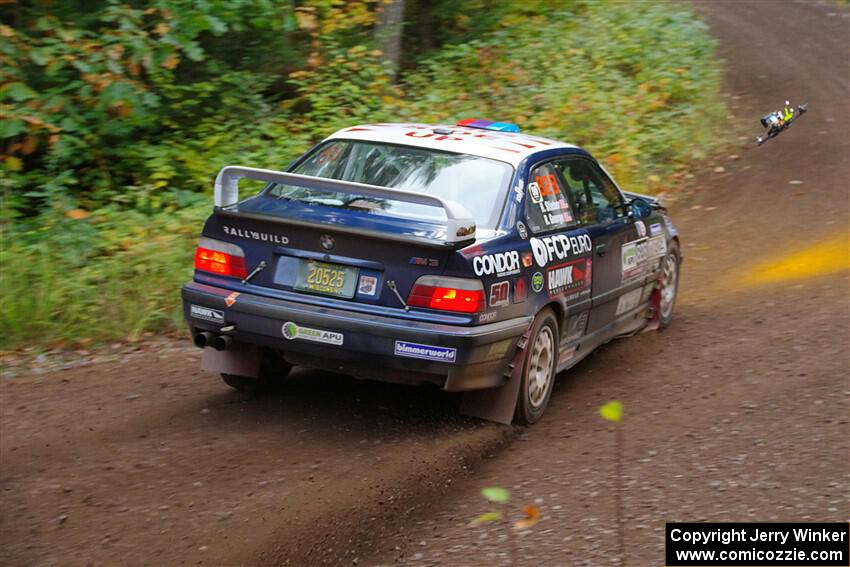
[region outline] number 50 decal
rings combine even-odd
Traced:
[[[490,285],[489,304],[492,307],[504,306],[509,304],[509,294],[510,286],[508,281],[502,281]]]

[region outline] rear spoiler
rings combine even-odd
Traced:
[[[278,183],[318,190],[338,192],[439,207],[445,211],[446,220],[445,244],[453,245],[474,240],[476,231],[475,220],[463,205],[453,201],[445,200],[433,195],[346,181],[315,177],[263,169],[235,166],[226,166],[220,170],[216,178],[214,188],[214,204],[216,208],[224,208],[239,202],[238,180],[244,178],[271,183]]]

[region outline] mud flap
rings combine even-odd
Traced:
[[[210,348],[204,348],[202,356],[201,365],[202,369],[210,372],[230,374],[255,378],[259,376],[259,371],[262,358],[262,350],[254,345],[236,343],[231,349],[220,351]]]
[[[500,387],[465,392],[460,407],[460,414],[508,425],[512,423],[516,408],[526,352],[526,348],[519,348],[512,362],[513,370],[507,383]],[[526,344],[530,326],[521,340],[522,344]]]
[[[645,327],[639,332],[645,332],[657,330],[660,328],[660,311],[661,289],[657,286],[652,292],[650,298],[650,309],[651,315]]]

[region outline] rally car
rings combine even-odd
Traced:
[[[657,199],[623,192],[588,151],[562,142],[521,133],[515,124],[471,119],[452,125],[400,124],[359,125],[336,132],[295,161],[285,172],[236,166],[223,167],[215,181],[215,209],[206,222],[195,255],[195,277],[182,288],[184,313],[196,345],[204,348],[203,367],[220,373],[227,384],[242,391],[285,376],[293,365],[303,365],[375,380],[435,384],[448,392],[466,392],[462,408],[467,413],[504,422],[534,423],[545,412],[556,374],[572,366],[598,346],[614,338],[668,325],[673,314],[681,256],[677,230]],[[260,193],[240,199],[238,183],[242,177],[266,183]]]

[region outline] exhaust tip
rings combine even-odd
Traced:
[[[214,337],[211,343],[212,347],[219,351],[223,351],[229,348],[233,340],[228,336],[224,336],[220,335]]]
[[[212,333],[206,332],[199,332],[194,335],[193,340],[196,347],[200,348],[204,348],[210,345],[213,339]]]

